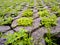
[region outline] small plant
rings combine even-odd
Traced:
[[[24,11],[22,15],[25,17],[29,17],[33,16],[33,11],[29,9],[28,9]]]
[[[15,9],[11,9],[9,12],[9,13],[11,17],[15,17],[18,16],[18,11]]]
[[[54,42],[52,41],[56,39],[52,39],[51,30],[49,26],[47,29],[48,33],[46,35],[45,40],[48,45],[58,45]]]
[[[60,10],[59,8],[56,14],[57,17],[60,17]]]
[[[38,13],[40,17],[42,17],[46,16],[46,17],[50,15],[48,11],[46,10],[42,10],[44,11],[39,11]]]
[[[57,7],[59,6],[54,5],[56,6],[52,6],[51,9],[51,10],[56,12],[59,8]]]
[[[0,25],[11,24],[11,23],[13,19],[12,17],[7,17],[5,18],[1,17],[0,20]]]
[[[22,17],[23,18],[19,18],[17,21],[18,25],[25,26],[31,26],[33,22],[33,19],[32,18]]]
[[[2,32],[0,32],[0,39],[2,35]]]
[[[41,17],[42,21],[41,19],[41,24],[45,26],[46,27],[50,27],[54,25],[56,25],[57,19],[56,15],[51,15],[53,16],[45,17]]]
[[[46,36],[45,39],[46,43],[48,43],[48,45],[58,45],[52,41],[56,39],[51,39],[51,36],[49,39],[49,36]]]
[[[22,6],[20,5],[18,5],[14,8],[18,11],[21,10]]]
[[[6,35],[5,38],[7,39],[5,43],[5,45],[32,45],[31,39],[32,41],[32,39],[33,38],[28,35],[26,30],[24,29],[20,29],[20,31],[18,32],[14,32],[16,33]]]
[[[33,1],[31,2],[30,3],[31,8],[33,5],[34,7],[34,1]]]

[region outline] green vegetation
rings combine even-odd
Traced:
[[[48,45],[58,45],[52,41],[54,40],[52,39],[51,38],[51,29],[50,28],[55,25],[57,24],[57,16],[56,15],[52,15],[48,17],[42,17],[42,19],[41,24],[45,26],[48,32],[46,37],[45,38],[46,43],[48,43]]]
[[[41,17],[42,21],[41,19],[41,24],[45,26],[46,27],[50,27],[54,25],[56,25],[57,21],[57,19],[56,15],[51,15],[53,16],[45,17]]]
[[[60,17],[60,9],[58,9],[56,16],[59,17]]]
[[[57,16],[53,14],[54,15],[50,15],[46,17],[45,14],[42,18],[41,16],[41,25],[44,25],[44,28],[45,26],[48,32],[46,37],[45,38],[46,43],[48,43],[48,45],[57,45],[56,42],[55,44],[51,38],[51,31],[50,33],[51,29],[49,29],[53,26],[57,25]]]
[[[18,25],[23,26],[31,26],[33,22],[33,19],[29,17],[30,18],[25,17],[21,17],[23,18],[19,18],[18,21],[17,19]]]
[[[9,0],[11,1],[8,0],[4,1],[6,0],[1,0],[0,3],[0,15],[3,15],[8,14],[9,15],[10,13],[10,16],[13,12],[15,16],[17,12],[18,15],[18,10],[17,9],[19,9],[19,11],[21,7],[20,3],[21,5],[21,1],[17,0],[18,1],[14,0]],[[19,8],[17,8],[17,7],[18,7]]]
[[[60,9],[57,11],[60,16]]]
[[[0,0],[0,26],[10,26],[11,27],[11,29],[14,29],[13,27],[11,27],[11,23],[12,23],[12,21],[14,21],[13,19],[15,19],[15,17],[18,17],[19,19],[17,19],[18,26],[32,26],[33,23],[33,20],[34,20],[38,18],[38,15],[39,15],[40,18],[41,18],[41,22],[39,23],[47,29],[48,32],[46,37],[45,37],[45,41],[48,43],[48,45],[58,45],[53,42],[53,39],[51,39],[51,28],[52,26],[56,26],[57,25],[57,17],[59,17],[60,16],[60,9],[59,8],[60,8],[60,4],[59,3],[60,3],[60,1],[59,0]],[[32,38],[31,37],[29,34],[27,34],[27,31],[25,29],[20,29],[20,31],[19,32],[16,32],[12,34],[9,34],[4,37],[8,40],[5,42],[5,45],[34,45],[31,43]],[[40,12],[38,12],[38,15],[35,15],[34,17],[37,17],[35,18],[34,19],[32,18],[34,13],[33,12],[34,9],[35,9]],[[22,13],[22,17],[19,18],[18,15],[21,10],[23,13]],[[2,37],[2,33],[0,32],[0,38]],[[27,10],[24,10],[26,6]],[[22,10],[24,10],[23,12]],[[36,1],[36,4],[35,1]],[[36,20],[39,21],[39,20]],[[47,6],[45,7],[45,6]],[[48,10],[50,10],[48,11]],[[55,14],[57,14],[55,15]],[[39,40],[39,41],[41,41]],[[37,41],[39,43],[39,42]],[[34,3],[35,3],[35,4]],[[46,8],[47,7],[47,8]],[[23,8],[24,8],[24,9]],[[33,10],[32,10],[33,9]],[[51,13],[51,14],[50,14]],[[5,33],[5,32],[4,33]]]
[[[51,10],[56,12],[59,8],[59,7],[55,5],[56,6],[52,6],[51,9]]]
[[[52,39],[51,31],[50,28],[47,28],[48,33],[47,34],[45,38],[46,43],[48,43],[48,45],[58,45],[54,42],[52,41],[57,39]]]
[[[49,12],[46,11],[47,12],[47,14],[46,13],[42,13],[42,14],[40,13],[40,17],[41,17],[41,24],[44,25],[44,27],[46,27],[46,29],[47,29],[48,33],[46,34],[45,41],[46,41],[47,45],[58,45],[52,41],[56,39],[52,39],[52,35],[51,35],[51,27],[54,26],[57,24],[57,15],[54,14],[53,15],[50,15],[50,14],[48,15]],[[49,1],[48,0],[44,0],[44,3],[50,8],[52,13],[54,12],[60,13],[60,11],[58,11],[59,9],[58,3],[57,0],[49,0]],[[45,14],[46,14],[46,15]],[[59,14],[58,15],[59,15]],[[42,15],[42,16],[41,16]]]
[[[7,35],[4,37],[8,40],[5,42],[5,45],[32,45],[33,43],[31,41],[32,39],[33,38],[28,35],[26,30],[24,29],[20,29],[20,31],[18,32],[16,32],[12,34]]]
[[[33,16],[33,11],[29,9],[28,9],[24,11],[22,15],[25,17],[29,17]]]
[[[13,16],[17,16],[19,14],[17,13],[18,11],[16,10],[16,8],[14,7],[18,1],[17,2],[13,0],[11,1],[11,0],[9,1],[9,0],[7,0],[5,1],[5,0],[2,0],[0,1],[0,25],[6,25],[6,24],[11,24],[12,21],[12,18]],[[13,1],[13,2],[12,1]],[[13,15],[12,15],[13,14]]]
[[[46,10],[42,10],[44,11],[39,11],[38,13],[40,17],[42,17],[46,16],[46,17],[50,15],[48,11]]]
[[[35,6],[34,5],[34,0],[32,0],[29,5],[31,7]]]
[[[7,25],[11,24],[11,23],[13,19],[12,17],[7,17],[3,18],[5,17],[0,17],[0,25],[5,25],[9,24]]]
[[[2,35],[2,32],[0,32],[0,39]]]
[[[58,0],[51,0],[47,1],[49,0],[45,0],[43,1],[47,4],[46,5],[50,6],[53,5],[57,5],[58,4]]]
[[[51,15],[50,14],[47,10],[42,10],[44,11],[39,11],[38,13],[40,16],[41,20],[41,24],[42,26],[43,24],[44,28],[45,26],[48,32],[46,37],[45,38],[46,43],[48,43],[48,45],[57,45],[56,42],[55,44],[51,38],[51,31],[50,33],[51,29],[49,29],[53,26],[57,25],[57,16],[55,14]]]
[[[17,17],[19,12],[23,7],[22,4],[23,2],[24,4],[23,5],[27,5],[24,3],[25,1],[26,3],[30,1],[31,0],[1,0],[0,3],[0,25],[2,25],[11,24],[12,18],[16,17],[16,15]]]

